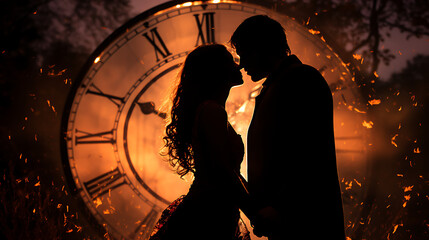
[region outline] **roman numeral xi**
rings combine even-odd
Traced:
[[[156,55],[157,62],[160,61],[159,54],[163,58],[167,57],[167,56],[171,55],[171,53],[168,49],[166,45],[158,32],[157,28],[155,27],[148,32],[150,32],[150,36],[147,32],[143,33],[143,35],[149,42],[153,47],[155,52],[155,57]]]

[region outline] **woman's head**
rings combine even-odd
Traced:
[[[193,50],[186,58],[179,76],[179,82],[174,95],[171,112],[171,121],[166,127],[165,146],[168,149],[169,161],[172,166],[177,168],[177,173],[182,176],[186,175],[189,171],[194,172],[194,166],[192,144],[192,131],[197,107],[203,102],[207,100],[218,100],[227,97],[231,87],[242,84],[243,80],[238,66],[225,46],[217,44],[203,45]]]
[[[212,97],[216,97],[219,95],[219,91],[229,90],[233,86],[243,84],[241,73],[230,52],[226,48],[225,46],[218,44],[211,44],[209,45],[203,45],[198,47],[188,54],[184,63],[180,76],[180,85],[190,90],[196,90],[199,92],[203,91],[206,97],[208,93]]]

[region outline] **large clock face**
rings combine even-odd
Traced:
[[[177,5],[167,4],[144,13],[129,22],[115,32],[94,52],[73,89],[64,116],[63,159],[70,184],[83,203],[92,220],[107,230],[112,237],[119,239],[147,239],[162,210],[177,197],[186,193],[193,178],[180,179],[160,154],[162,148],[166,114],[171,93],[174,87],[180,67],[188,52],[200,44],[217,42],[226,44],[235,29],[244,19],[257,14],[266,14],[279,21],[285,27],[290,48],[303,62],[319,69],[327,80],[333,93],[335,112],[335,129],[338,166],[343,189],[354,182],[359,183],[365,177],[366,161],[364,115],[359,106],[363,103],[351,73],[335,52],[318,36],[313,35],[311,31],[288,17],[256,5],[233,2],[196,2]],[[231,123],[246,143],[247,129],[253,113],[254,101],[262,82],[255,83],[243,72],[245,84],[232,90],[227,103],[227,111]],[[346,222],[355,216],[355,203],[360,203],[363,193],[357,189],[351,198],[345,197]],[[307,89],[297,89],[304,99]],[[246,160],[241,168],[246,177]]]

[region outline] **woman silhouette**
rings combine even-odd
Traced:
[[[242,76],[238,66],[234,61],[232,56],[223,45],[214,44],[199,46],[188,55],[183,66],[171,109],[171,122],[166,126],[165,146],[168,151],[169,162],[182,177],[190,172],[194,174],[194,180],[187,195],[179,198],[175,201],[164,211],[153,232],[151,240],[184,239],[214,239],[219,240],[250,239],[248,233],[240,233],[239,228],[239,210],[238,203],[244,188],[240,188],[239,172],[244,153],[244,146],[241,138],[229,124],[225,110],[225,104],[231,87],[243,84]]]

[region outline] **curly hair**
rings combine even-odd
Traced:
[[[177,173],[182,177],[190,172],[195,173],[194,150],[192,144],[192,133],[198,106],[206,100],[214,98],[219,92],[220,87],[224,86],[221,81],[226,81],[225,77],[226,63],[233,58],[224,45],[216,44],[211,44],[209,45],[203,45],[196,48],[187,56],[179,75],[177,88],[175,89],[170,116],[170,122],[166,127],[165,146],[167,150],[168,160],[171,166],[175,168]]]

